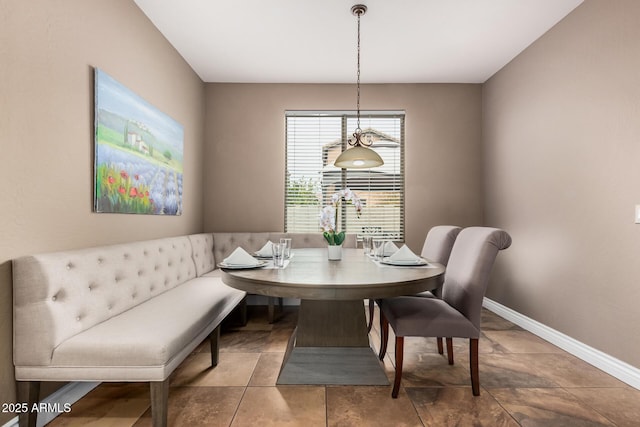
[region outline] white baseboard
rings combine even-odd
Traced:
[[[100,384],[99,382],[72,382],[65,385],[39,402],[49,408],[63,408],[67,405],[71,405],[80,399]],[[37,427],[43,427],[63,412],[38,412],[37,417]],[[16,417],[6,423],[3,427],[18,427],[20,418]]]
[[[640,390],[640,369],[630,365],[603,352],[589,346],[566,335],[519,313],[490,299],[485,298],[483,304],[484,307],[491,311],[553,344],[592,365],[613,376],[635,388]]]

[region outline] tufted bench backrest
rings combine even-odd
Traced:
[[[276,242],[281,238],[287,237],[292,238],[292,248],[322,248],[327,246],[327,242],[322,233],[318,232],[319,233],[270,233],[269,240]],[[356,234],[347,234],[343,243],[343,247],[348,248],[356,248]]]
[[[192,247],[188,236],[179,237],[22,257],[13,261],[14,331],[14,363],[22,365],[45,365],[50,363],[53,349],[65,340],[93,326],[125,311],[196,276],[196,269],[192,256]]]
[[[206,273],[216,268],[213,250],[213,233],[201,233],[199,234],[189,235],[188,237],[191,243],[193,252],[193,258],[196,268],[196,272],[197,276],[201,276]]]
[[[215,232],[213,235],[214,261],[216,264],[222,261],[234,251],[237,247],[241,247],[248,252],[251,253],[261,249],[264,244],[269,240],[269,232]]]
[[[292,238],[292,248],[309,248],[326,247],[327,243],[321,232],[315,233],[293,233],[271,232],[215,232],[213,235],[214,258],[213,263],[218,263],[231,254],[237,247],[241,247],[250,253],[254,252],[262,248],[267,241],[278,242],[280,238],[287,237]],[[342,246],[356,248],[356,234],[347,234],[345,241]]]

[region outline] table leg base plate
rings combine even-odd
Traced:
[[[300,385],[390,385],[382,365],[370,347],[294,347],[284,362],[277,383],[279,385],[289,385],[293,384]]]

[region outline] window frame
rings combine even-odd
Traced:
[[[393,173],[393,186],[400,187],[400,199],[398,203],[391,204],[399,209],[397,233],[388,234],[383,230],[377,231],[374,226],[368,234],[378,237],[401,242],[405,241],[406,235],[405,209],[406,199],[405,151],[405,127],[406,115],[405,111],[378,111],[368,110],[360,112],[361,127],[366,127],[361,123],[370,120],[383,119],[398,120],[398,131],[397,146],[399,150],[398,171]],[[303,110],[285,110],[285,171],[284,194],[284,232],[292,232],[288,223],[289,211],[293,205],[289,201],[289,190],[291,182],[289,171],[290,162],[289,149],[290,140],[289,135],[290,118],[301,118],[305,117],[322,119],[323,118],[340,118],[340,153],[349,148],[348,141],[356,127],[355,122],[357,115],[356,111],[331,110],[327,111]],[[376,172],[376,168],[349,170],[342,168],[340,172],[340,185],[338,189],[345,188],[350,175],[358,173],[354,171]],[[354,230],[348,230],[348,209],[354,209],[343,202],[340,206],[340,224],[346,224],[346,228],[341,226],[340,230],[346,230],[352,234]],[[317,171],[322,175],[322,169],[334,161],[329,161],[327,152],[323,151],[320,156],[322,168]],[[365,226],[359,231],[354,231],[359,241],[364,233]],[[369,181],[367,195],[377,190]],[[326,200],[318,204],[318,213],[327,204]],[[317,228],[318,232],[322,232],[318,220]],[[323,190],[322,179],[320,180],[320,189]],[[323,149],[330,144],[323,144]],[[352,190],[357,194],[359,190]],[[363,212],[367,212],[365,206]],[[386,146],[381,145],[377,148]]]

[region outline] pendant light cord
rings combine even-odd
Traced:
[[[357,125],[356,132],[361,133],[360,122],[360,18],[363,12],[358,12],[357,15]]]
[[[353,135],[353,139],[350,138],[343,142],[344,151],[335,159],[334,166],[346,169],[358,169],[376,167],[384,164],[382,158],[371,147],[374,141],[370,137],[367,142],[362,141],[362,130],[360,126],[360,48],[361,36],[360,32],[361,26],[361,15],[365,14],[367,10],[366,4],[356,4],[351,9],[352,14],[357,16],[357,127]]]

